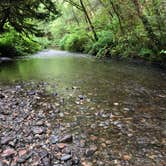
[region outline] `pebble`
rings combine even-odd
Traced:
[[[83,166],[93,166],[93,164],[89,162],[84,161],[80,164]]]
[[[16,152],[14,149],[9,148],[5,150],[4,150],[1,156],[2,157],[9,157],[17,153]]]
[[[128,155],[124,155],[123,158],[123,160],[130,160],[131,158],[132,157]]]
[[[71,143],[73,140],[73,136],[69,134],[70,135],[66,135],[61,138],[59,142],[64,143]]]
[[[67,154],[65,156],[64,154],[61,158],[61,161],[66,161],[71,159],[73,157],[71,155]]]
[[[0,161],[0,166],[4,166],[3,162]]]
[[[29,90],[28,95],[35,95],[37,93],[34,91],[30,91]]]
[[[58,145],[57,143],[57,147],[60,149],[64,149],[66,146],[66,144],[60,143]]]
[[[32,156],[32,152],[30,152],[28,153],[23,155],[19,157],[17,162],[19,163],[23,163],[27,160]]]
[[[97,146],[93,145],[91,145],[89,149],[86,150],[85,155],[88,157],[92,156],[97,150]]]
[[[129,108],[125,108],[122,110],[126,111],[130,111],[130,109]]]
[[[12,137],[1,137],[1,143],[0,141],[1,145],[3,145],[7,144],[15,138]]]
[[[40,127],[35,127],[32,129],[34,134],[43,134],[45,131],[45,129]]]
[[[44,124],[44,122],[42,121],[37,121],[36,124],[36,126],[43,126]]]
[[[113,103],[114,106],[119,106],[119,103]]]
[[[84,96],[82,95],[80,95],[78,96],[80,100],[84,100]]]
[[[5,97],[5,95],[1,94],[0,95],[0,99],[4,99]]]
[[[57,143],[59,139],[58,136],[52,135],[51,134],[50,140],[52,144],[56,144]]]
[[[59,113],[59,115],[62,119],[64,117],[64,113]]]

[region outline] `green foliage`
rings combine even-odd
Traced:
[[[110,31],[106,31],[104,30],[100,32],[98,32],[98,37],[99,37],[98,41],[94,42],[91,46],[90,48],[89,46],[89,50],[88,50],[90,54],[101,56],[106,55],[108,52],[109,47],[112,47],[114,44],[113,39],[113,35]]]
[[[141,48],[140,53],[139,51],[139,56],[142,57],[147,58],[151,56],[152,54],[153,56],[153,51],[151,49],[145,48]]]
[[[28,33],[37,34],[35,35],[42,33],[36,25],[36,22],[39,21],[48,20],[54,17],[54,18],[59,14],[56,8],[55,2],[54,2],[51,0],[35,0],[31,1],[23,0],[14,0],[10,1],[6,0],[1,0],[0,3],[0,33],[4,32],[8,26],[9,25],[14,28],[17,32],[21,33],[30,34]]]
[[[157,62],[165,61],[165,44],[166,36],[164,20],[165,16],[163,1],[155,0],[151,1],[127,0],[123,1],[119,0],[91,0],[93,1],[83,0],[78,1],[74,0],[62,0],[49,0],[35,0],[31,1],[23,0],[18,1],[14,0],[10,1],[2,0],[0,3],[0,33],[2,34],[0,37],[0,53],[6,55],[32,53],[40,49],[50,46],[57,46],[62,49],[77,52],[83,52],[92,54],[101,57],[119,57],[119,56],[145,59],[149,61],[159,61]],[[63,15],[57,19],[56,19],[60,14],[59,9]],[[45,39],[41,37],[45,35]],[[38,38],[34,36],[40,36]]]
[[[65,35],[60,42],[60,47],[63,49],[75,52],[84,52],[85,50],[85,46],[88,42],[88,40],[89,40],[87,35],[83,33],[75,32],[77,33],[69,34]]]
[[[28,38],[25,36],[21,35],[14,30],[10,30],[10,31],[1,35],[0,36],[0,50],[1,56],[5,56],[12,57],[21,55],[25,55],[29,53],[32,53],[40,49],[40,47],[38,43],[34,41],[34,37],[32,36]]]
[[[86,14],[80,2],[80,1],[71,0],[69,1],[65,0],[66,3],[63,4],[59,3],[64,17],[59,18],[50,28],[53,36],[53,43],[59,46],[60,45],[62,49],[73,51],[79,51],[89,53],[101,57],[107,56],[112,57],[139,58],[144,59],[150,61],[163,61],[165,58],[165,52],[160,50],[165,50],[165,34],[164,15],[163,1],[157,1],[159,0],[145,2],[136,0],[117,1],[95,0],[91,1],[83,0],[82,1],[85,5],[87,13]],[[95,39],[95,33],[97,34],[97,40],[93,40]]]
[[[45,32],[46,31],[44,23],[49,21],[56,18],[60,14],[57,10],[56,4],[55,1],[51,0],[35,0],[31,1],[23,0],[10,0],[12,1],[5,0],[1,0],[0,3],[0,55],[3,56],[7,56],[11,57],[21,55],[25,55],[36,52],[38,50],[46,47],[50,44],[47,38],[48,37]],[[46,36],[46,38],[41,37]]]

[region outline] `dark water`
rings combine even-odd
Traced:
[[[164,148],[166,133],[165,129],[166,125],[165,121],[166,105],[166,72],[163,70],[144,65],[138,65],[130,63],[110,61],[100,61],[85,55],[50,50],[42,52],[34,56],[16,60],[16,61],[0,64],[0,80],[2,85],[6,85],[13,84],[19,80],[32,81],[30,80],[49,82],[52,86],[48,86],[47,91],[51,93],[55,91],[64,98],[65,103],[60,108],[64,114],[61,115],[60,121],[65,127],[69,126],[68,130],[78,136],[79,140],[84,139],[87,141],[86,146],[93,144],[97,145],[98,151],[92,159],[94,163],[98,162],[96,158],[100,159],[106,165],[117,164],[125,165],[126,161],[122,164],[121,160],[125,154],[131,156],[131,165],[142,165],[163,165]],[[93,136],[97,137],[94,142]],[[79,99],[83,97],[83,101]],[[99,163],[93,165],[101,165]]]

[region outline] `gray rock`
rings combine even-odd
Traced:
[[[31,152],[29,153],[24,155],[20,157],[19,157],[17,162],[19,163],[23,163],[27,161],[32,155],[34,153]]]
[[[64,143],[68,143],[66,142],[70,143],[74,140],[73,139],[72,135],[68,134],[70,135],[65,135],[65,136],[61,138],[59,142]]]
[[[56,144],[57,143],[59,139],[58,140],[58,136],[52,135],[50,138],[50,140],[52,144]]]
[[[0,160],[0,166],[3,166],[3,164]]]
[[[84,96],[82,95],[80,95],[78,96],[80,100],[84,100]]]
[[[36,126],[43,126],[44,124],[45,123],[41,120],[36,122]]]
[[[4,99],[5,97],[5,95],[1,94],[0,95],[0,99]]]
[[[1,145],[6,145],[7,144],[15,138],[12,137],[2,137],[1,140]]]
[[[37,93],[34,91],[30,91],[29,90],[28,95],[35,95]]]
[[[91,145],[93,146],[89,146],[91,147],[85,151],[87,152],[85,152],[86,157],[90,157],[91,156],[96,152],[97,148],[95,145]]]
[[[61,158],[61,161],[66,161],[71,159],[73,157],[71,155],[67,154],[65,156],[64,154]]]
[[[34,127],[32,130],[34,134],[43,134],[45,131],[46,130],[42,127]]]

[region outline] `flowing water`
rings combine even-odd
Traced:
[[[166,128],[165,118],[166,116],[166,71],[141,64],[135,64],[131,63],[108,60],[99,61],[94,58],[87,55],[77,54],[60,51],[50,50],[46,50],[35,55],[14,60],[14,61],[0,63],[0,82],[1,88],[4,86],[12,86],[21,82],[29,82],[33,83],[40,82],[44,82],[47,93],[59,95],[62,103],[59,107],[60,111],[59,116],[51,120],[52,130],[57,128],[57,118],[61,128],[63,133],[63,131],[72,133],[75,137],[75,146],[79,146],[83,148],[91,148],[93,154],[86,152],[85,158],[93,165],[142,165],[146,166],[157,165],[157,166],[164,165]],[[47,97],[46,103],[51,103],[55,101]],[[80,149],[78,153],[82,153]]]

